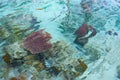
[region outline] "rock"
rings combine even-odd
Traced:
[[[2,57],[5,63],[6,62],[8,64],[10,64],[12,59],[10,55],[8,54],[6,54]]]
[[[62,80],[74,80],[75,79],[75,75],[74,72],[69,70],[70,71],[67,70],[63,72],[63,75],[64,79]]]
[[[20,65],[24,64],[24,59],[22,58],[18,59],[14,58],[13,60],[12,58],[10,65],[8,66],[13,67],[15,68],[16,67],[22,66]]]
[[[38,61],[34,61],[32,64],[36,69],[38,71],[44,70],[45,68],[45,66],[42,62]]]
[[[53,75],[57,76],[61,71],[61,68],[59,68],[54,66],[47,69],[47,72],[48,70],[50,74]]]
[[[52,60],[50,61],[55,61],[51,63],[53,63],[53,66],[63,67],[67,66],[67,65],[72,63],[74,60],[75,59],[72,59],[73,56],[76,52],[77,54],[77,49],[73,47],[70,46],[70,45],[63,41],[60,41],[53,43],[53,45],[51,49],[44,53],[44,54],[47,58],[51,58]]]
[[[13,77],[8,80],[19,80],[15,77]]]
[[[82,46],[83,46],[88,42],[88,38],[83,38],[79,39],[81,38],[76,38],[74,41],[74,43],[79,44]]]
[[[4,52],[9,54],[10,56],[14,58],[18,58],[18,59],[23,57],[27,55],[27,51],[25,51],[22,47],[20,43],[16,42],[13,44],[9,45],[4,48]]]
[[[82,61],[80,59],[78,60],[80,64],[79,63],[76,67],[75,65],[75,70],[77,74],[76,75],[76,76],[79,75],[83,74],[86,70],[87,69],[87,65]]]
[[[100,58],[100,54],[101,52],[95,48],[91,46],[87,46],[86,48],[85,46],[86,51],[86,55],[89,56],[89,61],[95,61],[99,59]]]

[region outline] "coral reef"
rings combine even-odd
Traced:
[[[76,57],[76,59],[74,58],[76,54],[76,53],[79,51],[65,42],[63,41],[59,41],[54,43],[53,44],[52,48],[47,51],[44,53],[47,58],[48,59],[44,61],[47,63],[50,63],[48,64],[50,65],[46,64],[45,63],[46,67],[53,67],[58,68],[58,73],[60,70],[60,74],[61,72],[63,73],[68,77],[73,76],[71,75],[72,73],[74,77],[72,78],[75,79],[75,75],[77,78],[77,76],[82,74],[87,69],[87,65],[82,61],[81,61],[79,56],[79,61]]]
[[[41,53],[43,54],[39,54],[33,55],[35,54],[29,54],[32,53],[28,51],[28,54],[25,56],[23,56],[22,61],[23,61],[25,62],[21,65],[23,66],[19,65],[17,66],[20,66],[16,68],[22,67],[22,69],[24,68],[26,72],[27,71],[31,70],[29,71],[32,71],[29,73],[34,74],[32,78],[35,79],[48,79],[52,80],[52,78],[59,76],[64,77],[61,79],[69,79],[73,80],[80,75],[81,75],[85,72],[87,68],[87,64],[83,62],[85,61],[83,60],[79,57],[78,58],[74,58],[76,54],[76,53],[80,52],[74,47],[73,47],[65,42],[63,41],[58,41],[53,43],[51,48],[49,50],[45,50],[45,51]],[[16,64],[20,63],[17,61],[21,61],[20,58],[17,57],[16,60]],[[11,60],[13,63],[15,58]],[[24,67],[25,65],[27,67]],[[22,70],[23,72],[24,72],[24,70]],[[14,66],[9,66],[12,67]],[[5,58],[4,60],[6,60]],[[33,72],[32,70],[33,68]]]
[[[72,58],[71,60],[73,54],[77,52],[77,51],[73,46],[73,49],[70,45],[63,41],[58,41],[54,43],[53,44],[52,48],[45,52],[44,55],[50,59],[50,58],[54,59],[51,61],[55,61],[53,62],[54,64],[52,65],[55,65],[59,67],[63,65],[60,64],[66,64],[66,65],[71,63],[72,61],[71,62]],[[68,59],[68,57],[69,57],[69,58]],[[65,62],[67,63],[64,63]]]
[[[39,27],[39,23],[41,23],[37,21],[37,17],[36,19],[32,14],[24,14],[20,12],[21,13],[17,14],[12,15],[14,14],[7,15],[1,18],[0,19],[0,44],[3,40],[4,41],[6,42],[2,45],[8,45],[13,43],[17,41],[17,42],[21,42],[23,39],[24,38],[33,31],[36,31]]]
[[[22,65],[24,62],[23,58],[19,58],[18,60],[18,58],[14,58],[9,55],[10,54],[5,54],[3,57],[4,62],[7,63],[8,68],[9,67],[14,67],[14,68]]]
[[[47,50],[52,47],[52,44],[48,42],[51,38],[50,34],[46,32],[44,32],[44,29],[42,29],[36,32],[31,33],[23,42],[24,44],[24,48],[28,50],[32,53],[35,54],[39,54],[37,53],[43,52]]]

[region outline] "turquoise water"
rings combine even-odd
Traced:
[[[120,58],[120,49],[119,51],[120,45],[120,5],[120,0],[51,0],[1,0],[0,3],[0,62],[1,60],[0,67],[0,80],[120,80],[120,64],[119,62]]]

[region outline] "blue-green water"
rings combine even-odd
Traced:
[[[119,80],[120,78],[120,68],[119,70],[120,62],[119,64],[120,56],[120,25],[120,0],[51,0],[1,0],[0,3],[0,62],[1,60],[0,67],[0,80]]]

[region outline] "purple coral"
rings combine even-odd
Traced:
[[[83,24],[83,25],[76,30],[74,34],[77,35],[78,38],[86,37],[84,36],[87,35],[88,32],[91,31],[93,32],[87,37],[85,38],[89,38],[96,35],[96,33],[97,33],[95,28],[94,28],[90,25],[89,25],[86,23]]]
[[[75,40],[74,39],[74,43],[78,44],[82,44],[80,45],[83,46],[87,43],[89,38],[95,36],[97,32],[95,28],[94,28],[90,25],[89,25],[86,23],[83,24],[83,25],[76,30],[74,34],[77,36]],[[86,36],[90,30],[91,31],[93,32],[87,36]]]
[[[85,22],[83,25],[76,30],[74,34],[78,36],[76,37],[81,37],[85,36],[88,32],[88,26]]]
[[[24,46],[24,48],[31,52],[33,54],[37,54],[41,52],[43,52],[47,50],[53,46],[51,45],[53,44],[49,43],[49,41],[51,38],[50,34],[46,32],[45,33],[43,28],[42,30],[40,30],[36,32],[31,33],[23,42]]]

